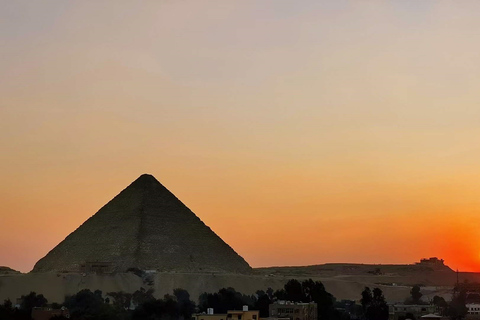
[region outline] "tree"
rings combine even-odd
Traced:
[[[326,291],[324,286],[321,282],[310,279],[300,282],[294,279],[291,279],[285,284],[283,289],[277,290],[274,294],[275,297],[280,300],[289,300],[295,302],[313,302],[317,303],[318,319],[337,319],[341,316],[334,307],[335,297]]]
[[[186,319],[191,319],[193,314],[195,310],[195,304],[194,302],[190,300],[190,296],[188,292],[186,290],[179,288],[175,289],[174,290],[174,295],[178,304],[179,314],[181,318]]]
[[[216,313],[225,313],[229,310],[242,310],[242,306],[246,305],[252,308],[256,300],[256,296],[248,296],[236,291],[234,288],[228,287],[230,288],[223,288],[218,291],[218,293],[204,293],[199,296],[199,310],[202,312],[206,312],[208,308],[213,308]]]
[[[254,308],[258,310],[259,310],[259,314],[260,318],[268,318],[269,316],[269,305],[273,302],[267,293],[266,293],[262,290],[258,290],[256,294],[257,294],[257,298],[255,302]]]
[[[266,293],[270,299],[273,299],[274,290],[270,287],[266,290]]]
[[[195,304],[192,300],[191,302],[189,293],[185,290],[180,288],[174,289],[174,295],[165,295],[162,300],[153,298],[153,289],[146,290],[142,288],[133,294],[133,300],[135,304],[142,301],[131,314],[131,320],[157,319],[166,320],[174,320],[191,319],[192,315],[195,310]]]
[[[459,294],[454,295],[448,309],[447,313],[449,317],[453,320],[459,320],[465,318],[468,312],[468,308],[466,306],[466,292],[463,290],[458,293]]]
[[[433,298],[433,303],[436,307],[438,311],[439,311],[441,315],[445,315],[447,308],[448,310],[448,305],[444,298],[443,297],[435,296]]]
[[[103,296],[102,298],[103,292],[100,290],[98,289],[93,292],[96,297],[103,302],[104,302]]]
[[[92,292],[88,289],[84,289],[73,295],[65,297],[64,306],[68,308],[72,320],[83,319],[95,320],[99,319],[106,320],[121,319],[125,317],[124,310],[116,310],[111,306],[104,302],[100,292]]]
[[[169,295],[165,295],[163,299],[150,300],[138,306],[133,312],[131,318],[133,320],[155,319],[170,320],[187,319],[191,319],[191,315],[186,318],[181,312],[181,308],[177,300],[176,296]],[[187,302],[184,299],[188,297],[189,304],[193,304],[193,302],[189,300],[189,293],[182,289],[176,289],[174,293],[184,302]]]
[[[416,286],[418,285],[412,287],[412,290],[410,290],[410,298],[405,301],[405,303],[418,304],[422,304],[422,302],[421,300],[423,295],[420,291],[420,286]]]
[[[362,297],[360,301],[361,303],[364,315],[366,314],[367,310],[367,309],[371,304],[373,299],[372,294],[372,293],[369,287],[365,287],[361,294]]]
[[[0,319],[5,320],[14,320],[14,312],[11,301],[8,298],[6,301],[5,299],[3,305],[0,305]],[[26,316],[27,316],[26,312],[25,315]]]
[[[302,302],[306,301],[304,291],[302,285],[299,281],[295,279],[291,279],[284,285],[284,289],[286,294],[285,296],[286,300],[291,301],[298,302]]]
[[[151,289],[145,290],[142,286],[139,290],[135,291],[132,295],[132,300],[133,304],[137,306],[146,302],[155,300],[154,295],[153,297],[154,289]]]
[[[5,299],[7,300],[4,300],[3,308],[5,308],[5,309],[10,311],[13,310],[13,305],[10,299]]]
[[[110,292],[106,294],[114,299],[113,304],[113,305],[116,309],[120,311],[123,310],[127,310],[130,308],[132,300],[132,294],[123,292],[124,291],[121,291],[117,292]],[[101,301],[103,302],[103,298]]]
[[[361,302],[364,313],[364,318],[368,320],[388,320],[389,315],[388,306],[386,302],[381,289],[375,287],[372,292],[367,286],[362,293],[362,297]]]
[[[305,298],[305,302],[313,302],[317,303],[318,319],[335,319],[340,317],[340,315],[334,307],[335,299],[332,294],[326,291],[324,285],[320,282],[309,279],[302,282],[303,294]]]
[[[46,298],[42,294],[38,294],[38,296],[35,292],[31,292],[27,295],[22,295],[21,298],[22,302],[21,303],[20,308],[25,311],[29,314],[31,314],[33,308],[36,307],[44,307],[46,306],[48,302]]]

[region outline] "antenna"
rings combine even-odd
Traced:
[[[457,266],[456,273],[456,284],[454,288],[454,297],[456,294],[458,290],[458,292],[460,291],[459,284],[459,273],[458,268]]]

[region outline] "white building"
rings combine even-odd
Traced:
[[[478,303],[468,303],[470,304],[466,304],[466,306],[468,309],[468,314],[471,315],[480,315],[480,304]]]

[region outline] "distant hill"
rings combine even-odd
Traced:
[[[440,265],[407,264],[365,264],[343,263],[327,263],[327,264],[304,266],[284,266],[256,268],[254,269],[256,273],[263,274],[290,275],[288,274],[301,274],[306,276],[311,275],[337,276],[342,275],[385,275],[392,276],[396,275],[401,276],[408,276],[414,273],[430,273],[434,271],[454,275],[456,274],[452,269],[445,265],[438,266]]]
[[[21,272],[10,268],[5,266],[0,266],[0,275],[17,274],[21,274]]]
[[[444,265],[440,266],[437,265],[433,266],[417,264],[406,264],[402,265],[386,264],[382,265],[376,264],[328,263],[320,265],[281,267],[272,267],[258,268],[254,269],[255,274],[270,276],[279,276],[288,277],[293,275],[305,277],[321,277],[340,278],[344,280],[348,280],[364,282],[371,282],[379,284],[397,286],[411,286],[417,284],[437,286],[453,286],[456,281],[456,272]],[[462,279],[467,279],[470,281],[480,281],[480,275],[475,273],[460,273]]]

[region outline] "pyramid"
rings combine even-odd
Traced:
[[[172,271],[179,272],[204,272],[249,273],[251,269],[247,262],[207,226],[189,209],[167,189],[151,175],[142,175],[68,236],[45,256],[36,263],[32,272],[44,272],[81,271],[86,264],[97,263],[109,266],[117,272],[123,272],[131,268],[138,268],[142,270]]]

